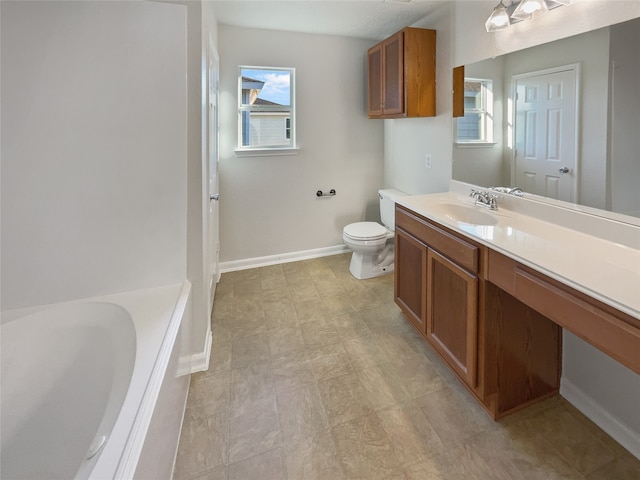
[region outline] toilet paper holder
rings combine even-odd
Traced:
[[[328,193],[324,193],[321,189],[316,192],[316,196],[319,197],[329,197],[334,196],[336,195],[336,191],[335,189],[331,189]]]

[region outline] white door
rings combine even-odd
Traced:
[[[208,270],[209,292],[209,314],[212,310],[216,287],[219,277],[219,189],[218,166],[218,130],[219,62],[217,53],[211,39],[209,44],[208,89],[208,175],[208,197],[209,201],[208,216],[208,251],[209,266]]]
[[[522,188],[526,192],[565,201],[575,202],[577,193],[576,117],[577,102],[576,97],[576,65],[559,69],[517,76],[516,83],[515,122],[513,184]]]

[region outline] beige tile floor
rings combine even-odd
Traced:
[[[360,282],[348,273],[349,254],[224,274],[217,290],[212,321],[214,343],[209,370],[192,377],[174,478],[178,480],[299,480],[382,479],[386,480],[451,479],[605,479],[609,480],[640,479],[640,462],[559,396],[494,423],[407,322],[393,302],[393,274]]]

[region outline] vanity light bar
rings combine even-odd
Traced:
[[[544,14],[548,11],[564,5],[569,5],[573,0],[513,0],[506,6],[503,0],[495,7],[485,24],[486,32],[493,32],[507,29],[512,24]]]

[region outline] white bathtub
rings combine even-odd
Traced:
[[[125,479],[134,477],[143,447],[150,450],[146,437],[165,376],[176,377],[176,372],[167,372],[171,355],[179,351],[179,332],[183,317],[187,316],[190,284],[184,284],[126,293],[82,301],[3,313],[0,333],[1,347],[1,479]]]

